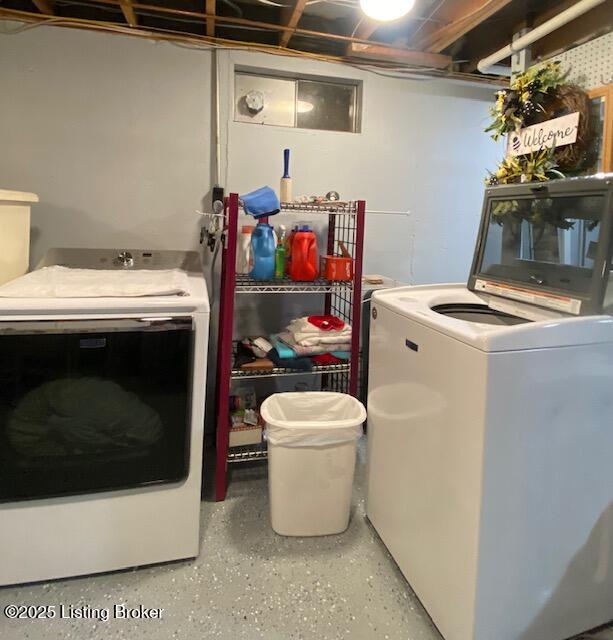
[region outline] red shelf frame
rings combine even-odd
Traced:
[[[239,211],[239,194],[231,193],[225,200],[224,206],[225,220],[224,234],[225,240],[222,252],[216,394],[216,410],[217,420],[216,445],[215,497],[218,502],[225,499],[228,483],[228,460],[230,427],[229,404],[232,381],[233,335],[236,286],[236,260]],[[324,312],[330,314],[343,308],[346,318],[350,313],[352,328],[352,339],[349,377],[346,391],[357,397],[359,380],[363,256],[366,201],[356,201],[347,207],[329,208],[328,221],[328,254],[334,254],[337,240],[342,240],[353,249],[354,267],[354,277],[351,287],[337,287],[332,282],[324,299]],[[287,209],[288,213],[299,211],[307,215],[311,212],[325,213],[325,207],[306,206],[302,211],[298,205],[292,205]],[[328,378],[332,378],[334,374],[322,374],[322,386],[326,386]],[[347,225],[346,220],[353,220],[352,225]],[[283,209],[277,220],[282,220]],[[267,295],[265,290],[260,295]]]

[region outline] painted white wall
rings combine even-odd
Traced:
[[[120,36],[44,27],[13,35],[0,35],[0,187],[38,192],[42,202],[33,209],[33,263],[51,246],[137,246],[157,248],[197,248],[199,221],[193,213],[211,186],[211,64],[210,53]],[[367,227],[366,270],[417,283],[465,279],[474,244],[485,170],[495,164],[498,150],[482,131],[492,90],[431,81],[392,80],[344,66],[247,52],[221,53],[222,173],[227,189],[243,192],[267,183],[276,188],[281,172],[281,149],[293,148],[294,193],[323,193],[336,188],[344,197],[366,198],[370,209],[411,209],[410,219],[370,214]],[[237,123],[233,121],[233,64],[319,75],[359,78],[364,81],[362,134],[316,132]]]
[[[324,194],[333,188],[346,198],[367,200],[368,209],[410,211],[409,218],[372,214],[367,217],[365,268],[367,272],[383,274],[410,283],[423,283],[467,280],[480,213],[485,171],[495,165],[500,150],[483,132],[494,89],[433,81],[389,79],[346,66],[261,54],[233,51],[220,55],[224,154],[222,166],[225,183],[242,193],[266,184],[277,189],[282,171],[282,151],[286,146],[292,149],[293,194]],[[234,122],[233,70],[235,65],[330,77],[356,78],[363,81],[362,133],[322,132]]]
[[[16,35],[0,35],[0,186],[37,193],[42,201],[32,209],[32,264],[52,246],[112,247],[197,248],[200,219],[194,213],[210,186],[210,54],[121,36],[96,34],[75,30],[41,27]],[[6,23],[13,29],[17,23]]]

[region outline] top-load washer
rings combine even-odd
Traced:
[[[58,249],[50,251],[39,266],[59,266],[98,270],[83,274],[103,287],[116,271],[142,271],[151,286],[165,273],[177,276],[185,286],[182,295],[165,295],[97,297],[91,288],[81,297],[0,297],[0,585],[94,573],[198,556],[209,309],[206,285],[199,255],[195,252],[142,250]]]
[[[446,640],[560,640],[613,619],[613,334],[611,268],[613,201],[613,175],[585,179],[562,180],[543,185],[501,186],[487,189],[480,231],[469,284],[406,287],[374,293],[371,320],[367,515]]]

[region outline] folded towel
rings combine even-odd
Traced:
[[[279,334],[272,334],[271,337],[271,342],[273,346],[276,350],[280,358],[283,359],[295,358],[298,354],[294,350],[289,344],[284,342]]]
[[[289,332],[284,332],[278,335],[281,342],[291,349],[295,356],[311,356],[331,352],[347,352],[350,346],[350,340],[346,342],[332,343],[327,344],[307,345],[298,344],[294,339],[293,335]]]
[[[351,352],[349,351],[334,351],[330,353],[335,357],[340,359],[346,361],[350,360],[351,356]]]
[[[327,345],[327,351],[330,351],[334,345],[346,345],[351,343],[351,332],[334,332],[334,335],[315,336],[310,334],[295,333],[291,332],[295,343],[302,346],[316,346]],[[343,350],[341,348],[334,350]]]
[[[280,210],[280,202],[275,192],[269,187],[263,187],[254,191],[244,195],[241,198],[245,212],[257,219],[277,214]]]
[[[337,357],[330,353],[327,353],[314,356],[312,358],[313,363],[318,366],[328,366],[333,365],[344,364],[344,360]]]
[[[185,296],[189,295],[188,277],[186,272],[178,269],[166,270],[113,270],[75,269],[59,266],[51,266],[39,269],[18,278],[0,287],[0,297],[17,298],[79,298],[169,296],[176,295]]]
[[[329,334],[337,334],[345,332],[351,332],[351,326],[335,316],[311,316],[293,320],[288,327],[289,331],[304,333],[309,333],[314,335]]]
[[[323,331],[342,331],[345,327],[345,322],[339,318],[333,315],[324,315],[320,316],[308,316],[308,323]]]
[[[277,367],[287,368],[304,371],[311,371],[313,366],[310,358],[298,357],[287,359],[280,358],[276,349],[273,349],[268,356]]]
[[[303,346],[312,346],[338,344],[346,344],[350,342],[352,333],[350,325],[343,323],[343,328],[339,330],[331,328],[323,329],[317,327],[310,323],[308,318],[300,318],[293,321],[288,325],[287,329],[292,335],[294,342]]]

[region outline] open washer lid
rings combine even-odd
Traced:
[[[455,339],[484,352],[502,352],[565,347],[613,342],[613,316],[591,316],[575,317],[540,307],[530,307],[532,320],[524,319],[491,307],[491,295],[469,291],[464,284],[444,284],[407,287],[378,291],[373,294],[372,311],[376,319],[383,307],[409,320]],[[410,328],[405,336],[393,337],[411,340]],[[529,306],[522,303],[515,303],[520,306]]]
[[[613,174],[601,174],[593,177],[557,180],[549,182],[499,186],[486,189],[480,229],[468,286],[470,290],[518,301],[572,315],[592,315],[613,310],[613,280],[611,276],[613,217]]]

